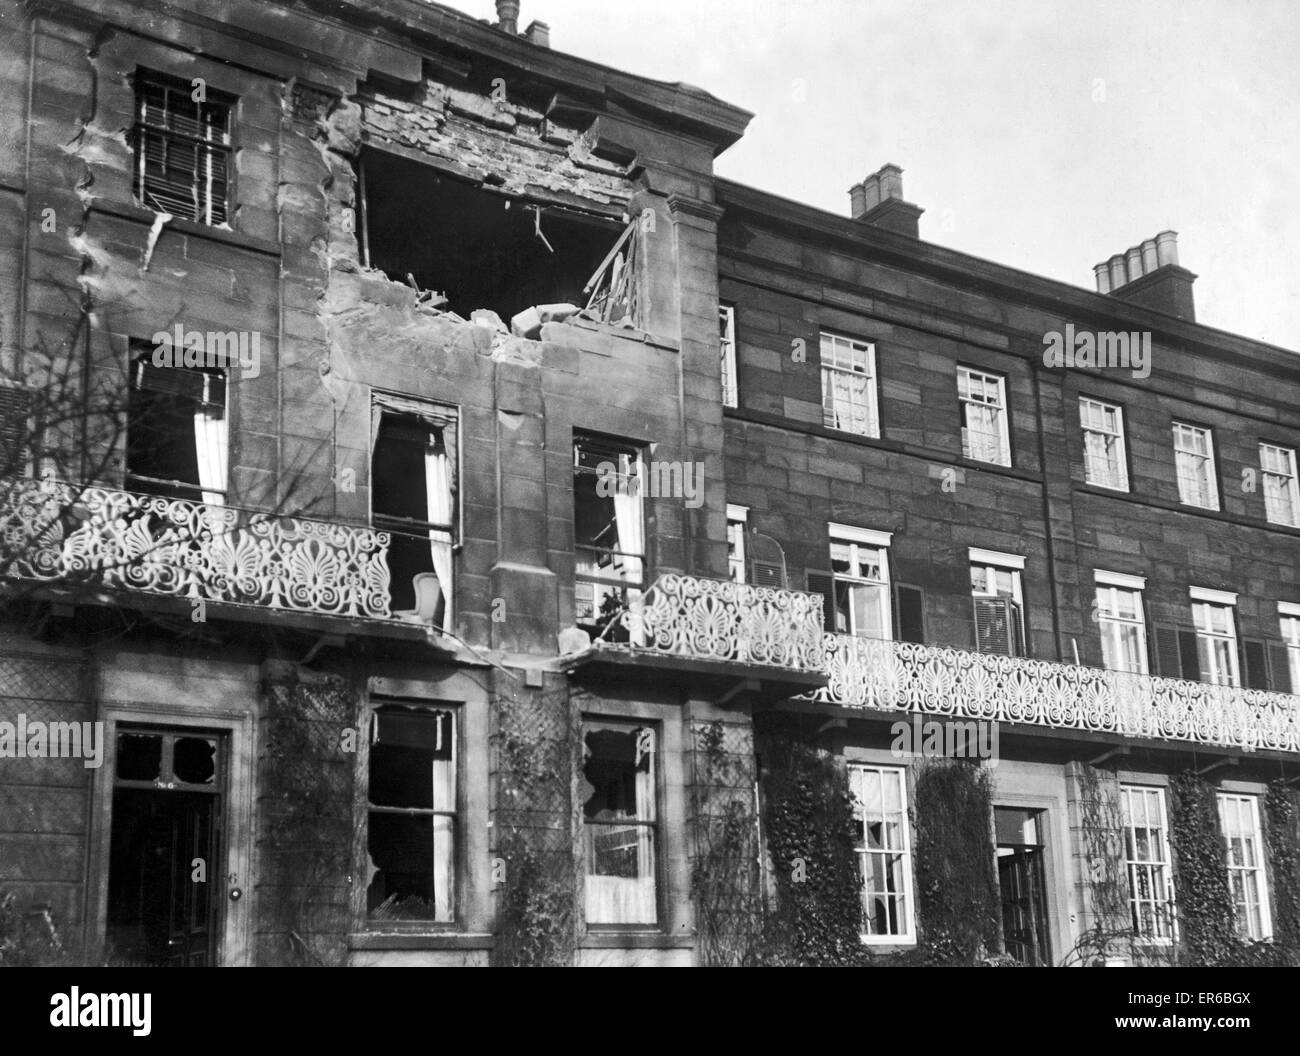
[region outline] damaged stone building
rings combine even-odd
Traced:
[[[53,929],[66,955],[88,963],[412,965],[989,962],[1039,964],[1211,959],[1269,938],[1278,949],[1300,938],[1296,779],[1300,774],[1300,362],[1290,352],[1198,325],[1172,231],[1098,265],[1094,293],[926,243],[892,164],[860,183],[841,217],[717,178],[713,162],[743,134],[751,115],[696,88],[621,73],[550,48],[548,27],[502,2],[494,24],[421,0],[180,0],[0,0],[0,382],[4,604],[0,643],[0,896],[17,929]],[[1126,356],[1045,360],[1050,337],[1078,332]],[[833,888],[851,950],[807,925]],[[958,860],[963,902],[937,878]],[[936,822],[945,814],[976,821],[954,836]],[[795,785],[825,806],[798,814]]]

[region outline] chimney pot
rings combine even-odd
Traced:
[[[879,174],[874,174],[866,178],[862,183],[864,211],[868,211],[878,205],[881,200],[881,184]]]
[[[903,170],[894,164],[885,164],[876,175],[879,179],[881,195],[882,200],[886,198],[903,198],[903,193],[901,177]]]
[[[1161,266],[1178,264],[1177,241],[1177,232],[1167,230],[1157,234],[1155,240],[1158,264]]]
[[[866,211],[865,199],[866,193],[863,183],[853,185],[849,190],[851,206],[851,218],[855,220],[860,218]]]
[[[549,29],[549,24],[535,19],[525,30],[524,35],[530,42],[542,47],[550,48]]]
[[[1097,292],[1104,294],[1109,293],[1111,288],[1110,283],[1109,265],[1103,262],[1094,266],[1094,271],[1097,289]]]
[[[1112,291],[1122,287],[1127,281],[1124,256],[1117,254],[1110,258],[1109,265],[1111,284]]]
[[[496,9],[498,16],[498,28],[504,32],[513,35],[518,35],[518,18],[520,11],[520,0],[496,0]]]
[[[1154,239],[1147,239],[1141,245],[1141,257],[1144,274],[1154,271],[1158,266],[1157,247]]]
[[[1127,276],[1130,282],[1141,277],[1144,273],[1142,255],[1140,247],[1131,247],[1125,254]]]

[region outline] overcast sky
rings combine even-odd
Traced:
[[[1198,322],[1300,350],[1300,0],[522,0],[521,28],[536,18],[549,23],[553,48],[660,80],[689,82],[756,114],[744,138],[717,161],[718,174],[822,208],[848,213],[848,187],[889,161],[903,167],[904,197],[922,207],[921,238],[987,259],[1093,289],[1093,265],[1167,228],[1178,231],[1180,263],[1194,272]],[[481,18],[495,17],[494,0],[452,0],[451,6]]]

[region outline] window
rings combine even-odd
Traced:
[[[656,727],[634,723],[590,720],[583,723],[584,833],[586,924],[591,925],[655,925],[658,920],[656,886],[657,826]]]
[[[414,920],[446,922],[454,921],[457,760],[455,710],[413,705],[384,704],[373,709],[369,761],[367,847],[372,874],[367,891],[367,909],[370,920]]]
[[[641,450],[621,442],[579,435],[574,442],[574,479],[576,568],[575,605],[577,624],[595,637],[601,634],[620,610],[638,605],[644,574],[644,526]]]
[[[748,507],[727,504],[727,535],[729,575],[733,582],[744,584],[746,577],[745,571],[746,561],[746,532],[748,513]]]
[[[1243,939],[1259,941],[1272,935],[1263,862],[1257,796],[1219,793],[1218,800],[1221,824],[1227,851],[1227,865],[1238,933]]]
[[[140,70],[136,77],[136,119],[133,131],[135,158],[134,195],[146,207],[185,219],[212,225],[224,225],[228,222],[231,139],[231,115],[236,98],[205,88],[205,101],[194,101],[195,88],[189,81]]]
[[[833,577],[834,628],[826,628],[838,633],[871,638],[888,639],[892,638],[888,554],[891,534],[833,524],[830,528],[830,555]]]
[[[975,624],[976,646],[979,651],[1018,656],[1026,655],[1021,577],[1024,561],[1023,557],[970,548],[970,572]]]
[[[1216,510],[1219,504],[1211,431],[1207,429],[1176,422],[1172,425],[1180,499],[1185,504]]]
[[[1197,640],[1197,654],[1201,681],[1226,686],[1241,686],[1234,614],[1236,594],[1192,588],[1193,621]]]
[[[862,874],[863,928],[866,941],[878,943],[909,943],[915,941],[912,905],[912,869],[908,828],[905,771],[900,768],[852,765],[850,769],[856,835],[856,848]]]
[[[226,409],[226,374],[218,369],[154,366],[151,353],[142,353],[132,362],[127,412],[126,469],[128,484],[142,492],[224,506],[227,487],[228,428]]]
[[[1143,602],[1143,590],[1146,582],[1142,577],[1128,576],[1096,570],[1095,574],[1096,582],[1096,609],[1104,666],[1107,670],[1143,674],[1148,672],[1146,630]]]
[[[1280,664],[1285,667],[1286,675],[1277,677],[1281,672],[1275,673],[1275,688],[1285,677],[1290,676],[1284,684],[1293,693],[1300,694],[1300,607],[1286,603],[1279,603],[1281,633],[1284,653],[1274,663],[1275,668]]]
[[[820,346],[824,423],[828,427],[871,437],[879,437],[874,345],[823,332],[820,337]]]
[[[963,455],[970,459],[1008,466],[1011,464],[1004,378],[963,367],[958,367],[958,384],[961,409],[961,430]]]
[[[1300,482],[1297,478],[1296,450],[1269,444],[1260,444],[1260,453],[1266,511],[1268,522],[1294,527],[1300,527]]]
[[[719,310],[720,350],[720,364],[722,388],[722,401],[724,406],[734,408],[738,406],[738,389],[735,332],[735,308],[730,305],[720,305]]]
[[[453,554],[456,531],[457,459],[457,414],[455,410],[387,394],[375,393],[372,416],[371,502],[373,526],[389,532],[390,604],[395,617],[447,628],[451,627],[453,591]]]
[[[1140,786],[1121,785],[1121,796],[1132,923],[1135,934],[1141,939],[1161,943],[1171,942],[1174,937],[1174,894],[1164,789]]]
[[[1084,439],[1085,477],[1087,484],[1124,491],[1128,490],[1123,417],[1122,408],[1081,396],[1079,407]]]

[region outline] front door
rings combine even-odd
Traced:
[[[1001,893],[1004,945],[1006,952],[1025,965],[1049,967],[1052,963],[1046,903],[1046,887],[1040,811],[997,807],[995,811],[999,881]]]
[[[220,821],[222,817],[224,742],[217,734],[123,726],[118,728],[111,825],[107,929],[108,956],[113,963],[177,966],[208,966],[216,963],[217,908],[220,901],[211,894],[213,884],[221,891]]]

